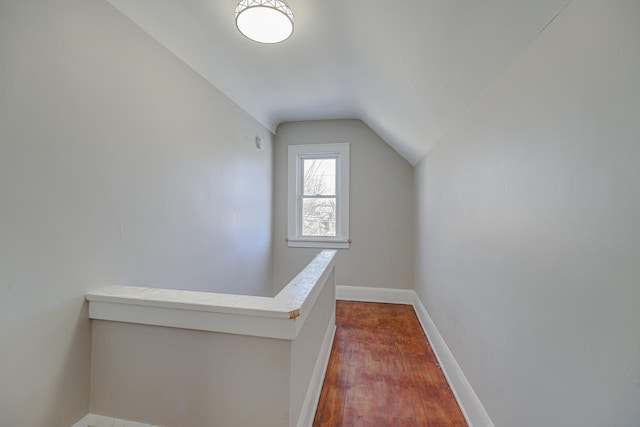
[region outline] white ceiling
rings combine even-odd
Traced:
[[[248,40],[235,29],[234,10],[238,0],[107,0],[273,132],[281,122],[304,120],[343,118],[360,118],[411,163],[416,164],[468,108],[481,93],[571,0],[291,0],[287,2],[295,15],[295,29],[292,37],[279,45],[263,45]]]

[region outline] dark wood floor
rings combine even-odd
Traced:
[[[467,425],[423,332],[413,308],[407,305],[384,304],[338,301],[336,315],[337,330],[314,422],[314,427],[348,427],[463,426]]]

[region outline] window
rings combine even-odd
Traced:
[[[348,248],[350,243],[349,236],[349,143],[344,143],[330,144],[290,145],[288,151],[288,247]]]

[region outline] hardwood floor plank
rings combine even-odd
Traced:
[[[336,305],[336,333],[313,427],[430,427],[463,426],[467,425],[411,306],[403,305],[338,301]]]

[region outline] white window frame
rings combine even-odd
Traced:
[[[330,144],[316,144],[288,145],[288,233],[287,237],[288,247],[347,249],[351,243],[349,231],[349,165],[350,143],[332,143]],[[302,206],[303,184],[303,160],[314,158],[336,158],[336,236],[327,237],[315,236],[311,237],[302,235]]]

